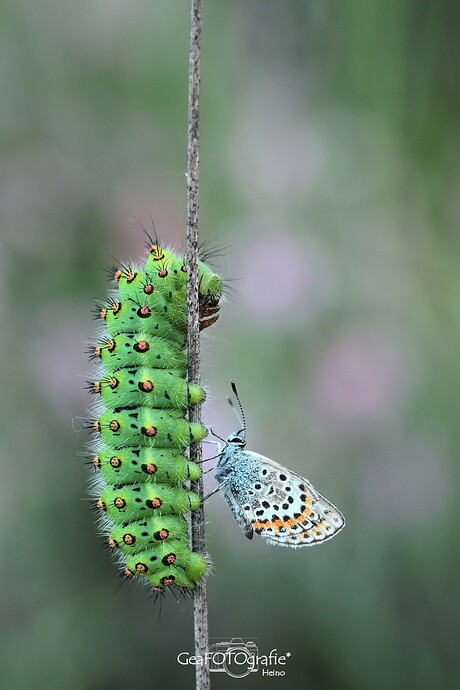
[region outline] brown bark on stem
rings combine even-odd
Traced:
[[[200,383],[199,305],[198,300],[199,196],[199,110],[202,0],[191,0],[191,18],[189,74],[187,167],[187,230],[188,295],[187,300],[188,324],[188,382]],[[202,580],[197,586],[194,595],[195,655],[204,658],[208,650],[208,621],[206,580]],[[192,550],[205,555],[205,525],[203,505],[199,510],[192,512],[191,520],[192,528]],[[196,667],[196,690],[210,690],[209,671],[205,663]],[[200,463],[202,459],[201,444],[193,444],[190,448],[190,460]],[[201,422],[201,405],[196,405],[189,409],[189,420],[195,422]],[[204,500],[203,478],[192,483],[192,489]]]

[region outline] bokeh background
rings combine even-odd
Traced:
[[[292,551],[245,540],[221,495],[212,498],[207,511],[209,548],[216,570],[209,583],[211,641],[251,638],[262,653],[291,651],[285,678],[263,678],[258,672],[238,681],[214,672],[213,687],[367,690],[458,688],[459,583],[460,311],[459,4],[454,0],[237,0],[205,3],[202,80],[201,237],[227,248],[215,263],[230,285],[220,321],[204,338],[203,377],[211,393],[204,414],[218,433],[227,436],[237,424],[225,400],[231,378],[237,379],[248,419],[248,445],[306,476],[347,515],[347,527],[340,536],[319,549]],[[83,386],[89,367],[83,350],[94,329],[90,309],[107,288],[103,269],[117,259],[141,258],[144,239],[130,218],[149,225],[151,213],[163,241],[183,244],[185,219],[186,117],[189,3],[169,0],[0,0],[0,192],[1,495],[0,686],[6,690],[123,690],[127,688],[194,687],[194,669],[176,664],[178,652],[193,651],[191,602],[168,599],[154,607],[145,589],[120,585],[108,556],[97,537],[86,497],[87,473],[78,454],[87,438],[81,420],[88,402]]]

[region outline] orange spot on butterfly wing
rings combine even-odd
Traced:
[[[296,517],[289,518],[287,521],[280,518],[274,521],[269,521],[265,522],[261,521],[253,521],[252,525],[255,530],[260,530],[260,534],[270,528],[279,533],[281,527],[282,528],[289,529],[292,525],[297,524],[303,527],[303,523],[306,519],[310,520],[310,515],[312,511],[312,505],[313,501],[312,497],[306,496],[306,500],[302,512]]]

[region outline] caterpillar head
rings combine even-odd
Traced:
[[[208,327],[215,323],[219,316],[220,301],[223,293],[223,282],[221,278],[210,269],[210,267],[200,261],[198,266],[199,272],[199,309],[200,331]]]

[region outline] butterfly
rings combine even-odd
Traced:
[[[242,428],[227,438],[224,447],[220,447],[215,473],[217,484],[216,491],[223,490],[224,496],[236,520],[247,538],[252,539],[254,532],[261,535],[268,543],[295,548],[323,543],[336,535],[345,526],[345,518],[337,508],[319,493],[308,480],[268,458],[252,451],[245,450],[246,442],[246,421],[235,383],[231,381],[232,389],[238,402],[241,416],[235,411]]]

